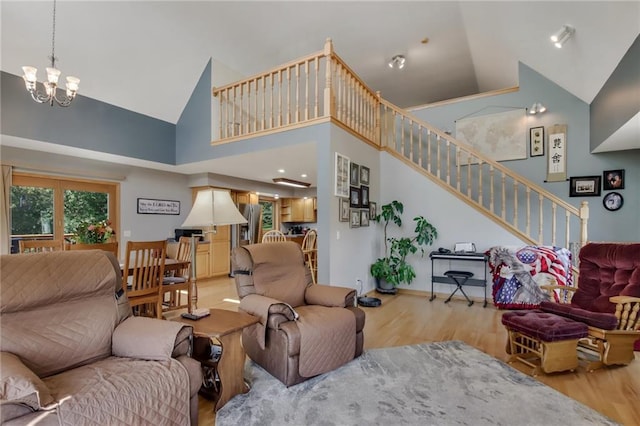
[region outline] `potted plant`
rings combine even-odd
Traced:
[[[392,222],[401,228],[402,224],[403,203],[395,200],[390,203],[382,206],[380,213],[372,219],[377,222],[384,224],[384,237],[385,257],[377,259],[375,263],[371,265],[370,271],[372,275],[378,281],[377,290],[385,293],[394,293],[398,290],[395,287],[402,283],[410,284],[416,276],[414,267],[407,263],[406,259],[409,254],[414,254],[420,251],[424,256],[424,248],[432,244],[437,236],[437,229],[422,216],[418,216],[413,219],[415,223],[414,235],[410,237],[387,237],[387,226]]]

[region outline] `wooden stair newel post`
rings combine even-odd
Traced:
[[[332,64],[334,52],[331,38],[327,38],[324,48],[324,55],[326,59],[326,63],[324,97],[324,117],[333,117],[335,109],[335,104],[333,96],[332,80]]]

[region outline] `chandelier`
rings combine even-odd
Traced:
[[[23,77],[26,88],[35,102],[42,103],[48,103],[53,106],[54,102],[63,107],[68,107],[76,96],[80,80],[75,77],[69,75],[66,79],[66,95],[60,99],[57,95],[58,82],[61,72],[55,66],[56,59],[55,54],[55,36],[56,14],[56,0],[54,0],[53,7],[52,53],[49,58],[51,61],[51,67],[46,67],[47,75],[47,81],[43,82],[44,92],[37,90],[37,68],[30,66],[23,66],[22,68],[24,73]]]

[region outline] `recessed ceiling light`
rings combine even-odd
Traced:
[[[284,178],[274,178],[273,181],[274,183],[293,187],[300,188],[307,188],[312,184],[305,182],[297,181],[292,179]]]
[[[281,174],[285,173],[285,170],[283,169],[278,169],[278,173],[282,173]]]
[[[301,174],[302,179],[303,178],[307,178],[307,174]]]

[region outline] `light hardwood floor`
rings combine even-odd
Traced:
[[[500,321],[503,312],[489,306],[482,308],[481,302],[469,307],[464,301],[454,299],[448,304],[443,304],[444,294],[431,303],[426,296],[400,294],[395,296],[378,295],[383,301],[383,306],[376,308],[366,308],[365,349],[406,345],[433,341],[460,340],[492,356],[504,361],[507,357],[505,352],[506,332]],[[536,376],[539,381],[625,425],[640,425],[640,356],[637,352],[635,361],[626,367],[606,368],[589,373],[580,367],[576,372]],[[237,296],[233,279],[223,278],[199,282],[199,307],[213,307],[237,311]],[[199,411],[199,425],[213,425],[215,421],[211,403],[201,397]],[[514,363],[514,367],[523,372],[529,372],[529,367]],[[559,423],[563,413],[558,413]],[[170,315],[176,315],[181,311],[175,311]]]

